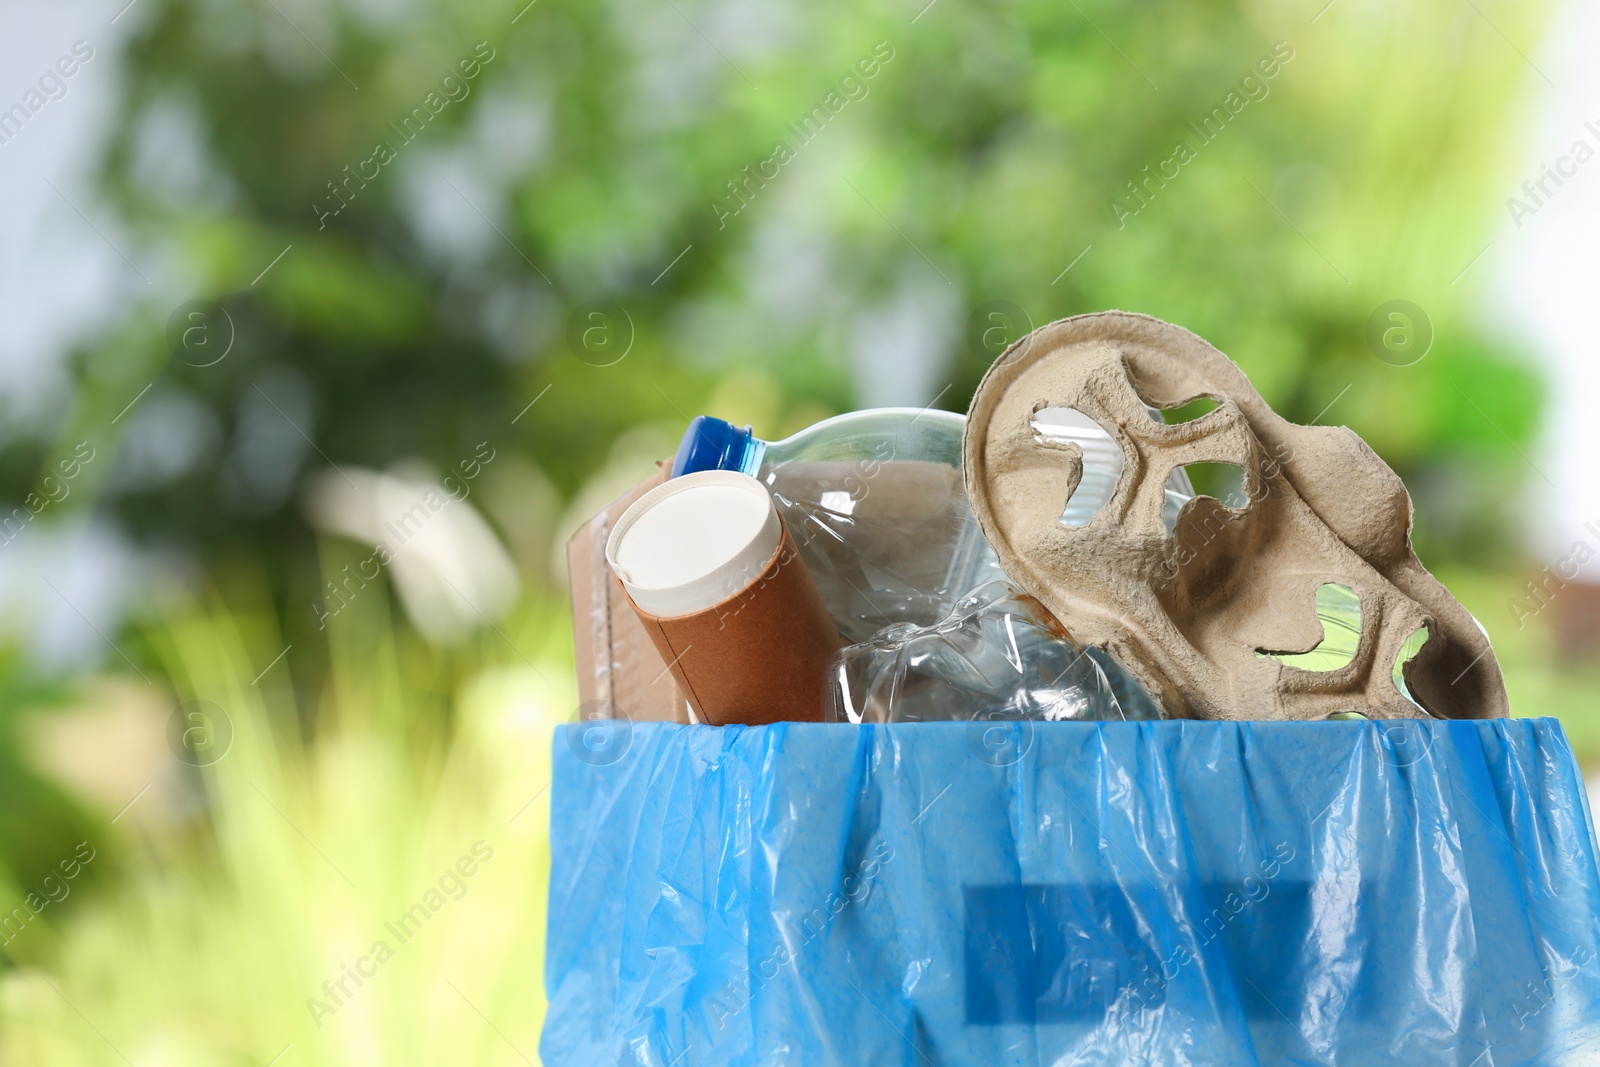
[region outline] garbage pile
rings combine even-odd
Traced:
[[[581,673],[610,683],[590,700],[633,718],[641,670],[655,674],[644,717],[752,724],[780,721],[932,721],[1006,717],[1046,721],[1145,718],[1274,719],[1488,717],[1506,714],[1505,689],[1485,633],[1418,561],[1409,546],[1411,502],[1398,477],[1348,428],[1293,426],[1272,412],[1236,365],[1194,334],[1145,316],[1109,312],[1063,320],[1029,335],[996,360],[974,397],[969,417],[924,408],[849,412],[772,443],[709,415],[692,420],[672,464],[574,541],[573,568]],[[1195,493],[1185,468],[1192,463],[1232,464],[1240,479],[1229,501]],[[660,680],[677,689],[663,701]],[[631,607],[638,624],[616,617]]]

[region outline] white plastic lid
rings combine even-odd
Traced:
[[[710,470],[681,475],[648,492],[623,513],[606,543],[606,559],[639,609],[655,616],[676,617],[704,610],[734,597],[758,579],[778,549],[783,530],[768,490],[752,476],[732,471]]]

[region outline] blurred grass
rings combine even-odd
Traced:
[[[56,938],[28,927],[9,950],[24,961],[0,980],[0,1064],[267,1064],[283,1053],[282,1064],[518,1064],[533,1058],[544,1009],[542,986],[551,728],[576,705],[565,618],[550,603],[531,603],[477,648],[443,658],[387,622],[389,608],[376,586],[361,604],[360,624],[330,627],[328,683],[314,694],[296,696],[282,663],[251,682],[282,647],[269,617],[198,608],[161,629],[153,638],[183,700],[207,700],[224,709],[236,735],[224,758],[201,771],[205,816],[172,826],[138,818],[138,802],[96,842],[111,890],[82,903]],[[384,924],[396,922],[476,845],[493,853],[409,940],[402,943]],[[344,975],[381,940],[395,953],[359,986]],[[330,1017],[310,1001],[336,1006],[322,985],[343,979],[350,995]],[[300,733],[307,701],[314,705],[315,738]]]

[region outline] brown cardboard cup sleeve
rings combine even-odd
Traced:
[[[706,609],[674,617],[660,617],[633,606],[702,723],[716,725],[739,724],[760,725],[783,721],[822,721],[829,659],[843,644],[785,524],[778,547],[760,575],[739,593]]]

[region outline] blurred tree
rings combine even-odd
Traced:
[[[1469,317],[1476,279],[1467,267],[1485,245],[1529,68],[1508,40],[1533,40],[1545,5],[1155,4],[761,2],[409,4],[144,0],[126,58],[124,106],[104,162],[104,188],[163,273],[160,298],[141,305],[79,360],[77,391],[51,445],[18,439],[7,447],[9,489],[21,493],[39,465],[88,438],[114,454],[86,477],[140,538],[195,553],[222,576],[233,561],[270,567],[279,604],[304,626],[319,579],[295,491],[311,468],[422,457],[446,471],[484,439],[531,457],[569,497],[629,426],[683,423],[728,376],[772,383],[792,417],[889,399],[962,408],[994,352],[983,334],[1000,300],[1009,334],[1063,315],[1116,306],[1188,325],[1236,358],[1289,418],[1349,423],[1415,482],[1480,520],[1421,527],[1424,544],[1458,559],[1505,543],[1494,507],[1523,476],[1514,452],[1536,426],[1538,382]],[[1395,298],[1421,306],[1432,348],[1417,363],[1368,346],[1368,318]]]

